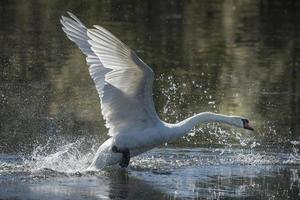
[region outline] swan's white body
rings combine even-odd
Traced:
[[[110,138],[100,146],[89,169],[101,169],[105,167],[119,163],[122,159],[122,154],[113,152],[111,147],[115,146],[119,149],[129,149],[130,158],[171,140],[175,140],[181,137],[198,124],[212,121],[225,123],[239,127],[249,128],[244,118],[205,112],[196,115],[176,124],[169,124],[160,120],[155,110],[152,95],[152,85],[154,78],[154,74],[151,68],[144,63],[136,54],[117,38],[108,31],[102,27],[96,26],[92,29],[87,29],[79,19],[71,13],[67,13],[72,17],[62,17],[61,21],[63,28],[69,39],[76,43],[81,50],[87,57],[86,59],[89,66],[89,71],[100,97],[102,114],[106,122],[106,127],[109,128],[109,134]]]
[[[119,134],[118,136],[114,136],[110,138],[101,145],[96,154],[92,163],[89,168],[90,170],[101,169],[106,166],[114,165],[120,162],[122,158],[122,154],[118,153],[113,153],[111,149],[113,145],[119,148],[130,148],[130,156],[133,157],[142,153],[156,146],[161,144],[165,141],[168,141],[164,134],[167,130],[167,128],[162,122],[161,124],[157,124],[157,126],[152,128],[146,129],[140,132],[133,131],[128,134]]]

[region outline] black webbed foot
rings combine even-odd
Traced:
[[[115,145],[114,147],[113,145],[112,150],[115,153],[122,153],[122,159],[119,164],[122,168],[126,168],[129,164],[130,160],[130,152],[128,148],[122,149],[123,150],[118,149]]]

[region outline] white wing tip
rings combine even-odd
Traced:
[[[68,11],[67,12],[67,13],[70,17],[75,16],[72,12]]]
[[[69,20],[72,20],[76,22],[81,26],[85,28],[86,28],[84,24],[78,19],[80,18],[75,17],[77,16],[72,13],[73,12],[67,11],[67,13],[69,16],[67,17],[62,15],[61,18],[60,22],[64,25],[65,22]]]

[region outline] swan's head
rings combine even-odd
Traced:
[[[238,127],[246,129],[253,131],[255,130],[249,125],[249,120],[245,118],[241,117],[233,117],[233,121],[232,122]]]

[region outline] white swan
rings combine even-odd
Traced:
[[[152,95],[152,85],[154,78],[154,74],[151,68],[144,63],[135,53],[122,42],[107,30],[100,26],[95,25],[93,29],[87,29],[83,23],[74,15],[68,11],[69,17],[62,16],[61,21],[64,31],[69,39],[77,44],[77,45],[86,56],[86,60],[89,67],[89,71],[100,97],[102,114],[106,122],[106,126],[109,130],[108,135],[112,136],[100,146],[89,169],[101,169],[105,167],[119,163],[123,167],[127,167],[129,163],[130,158],[169,141],[178,139],[187,133],[196,125],[200,123],[211,122],[220,122],[246,129],[253,130],[249,125],[249,121],[243,117],[233,116],[229,116],[207,112],[198,114],[179,123],[175,124],[170,124],[160,120],[155,110]]]

